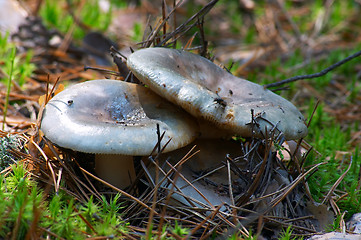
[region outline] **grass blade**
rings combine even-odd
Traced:
[[[4,132],[5,128],[6,118],[8,107],[9,102],[9,98],[11,87],[13,71],[14,64],[16,53],[16,49],[15,47],[11,49],[10,64],[10,70],[8,78],[7,89],[6,97],[5,102],[3,117],[3,122],[2,129]]]

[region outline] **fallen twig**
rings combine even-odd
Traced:
[[[277,82],[264,85],[264,88],[268,88],[275,87],[292,82],[299,80],[316,78],[324,75],[338,67],[351,60],[361,55],[361,51],[359,51],[355,53],[336,63],[325,69],[320,72],[312,74],[306,75],[300,75],[296,76]]]

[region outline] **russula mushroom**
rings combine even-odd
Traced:
[[[184,165],[188,166],[192,171],[197,172],[201,172],[217,166],[222,165],[222,161],[225,161],[227,154],[232,157],[241,155],[242,151],[241,150],[240,144],[235,141],[220,138],[216,139],[210,139],[198,138],[189,145],[161,155],[161,159],[169,159],[174,163],[181,159],[195,146],[197,147],[193,151],[201,150],[190,159]],[[221,174],[220,178],[218,182],[229,181],[223,178],[227,174],[227,170],[226,172]]]
[[[133,179],[135,175],[132,156],[145,156],[150,154],[158,141],[158,136],[156,131],[158,123],[161,133],[166,131],[162,141],[162,145],[172,139],[163,152],[170,151],[185,146],[195,139],[198,130],[197,125],[192,117],[184,111],[163,99],[148,89],[139,85],[112,80],[94,80],[71,86],[58,94],[49,101],[44,110],[41,124],[41,128],[46,138],[58,146],[80,152],[96,154],[96,172],[100,177],[118,187],[123,188],[129,185],[130,181],[129,176]]]
[[[173,192],[172,198],[177,201],[187,206],[192,206],[187,199],[191,198],[200,203],[195,205],[202,208],[202,204],[216,206],[225,203],[231,204],[230,197],[226,194],[210,184],[206,184],[205,182],[212,182],[219,185],[217,186],[228,185],[228,171],[226,167],[220,168],[226,160],[227,153],[232,158],[240,155],[241,151],[240,145],[233,141],[222,139],[197,139],[191,144],[185,147],[160,155],[160,162],[167,160],[174,166],[178,163],[180,159],[184,158],[194,145],[196,145],[194,151],[201,150],[187,161],[178,169],[183,176],[190,182],[198,176],[208,173],[206,177],[201,180],[191,183],[199,191],[197,191],[191,186],[181,177],[176,177],[177,181],[175,183],[178,189]],[[164,181],[162,186],[169,189],[174,188],[165,181]],[[152,174],[155,181],[155,167],[149,169]],[[245,161],[241,161],[236,164],[241,167],[245,165]],[[163,169],[166,173],[169,169],[165,163]],[[232,179],[235,179],[235,175],[231,172]],[[222,206],[221,211],[226,210]],[[159,180],[162,180],[162,174]]]
[[[205,58],[185,51],[163,48],[149,48],[139,50],[130,55],[127,60],[127,65],[134,75],[156,93],[181,107],[194,116],[214,124],[221,129],[227,130],[244,137],[256,136],[261,138],[275,128],[276,135],[282,133],[286,139],[297,139],[306,136],[307,132],[304,117],[292,103],[259,85],[234,76]]]

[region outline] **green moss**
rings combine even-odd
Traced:
[[[111,22],[112,16],[112,9],[113,3],[111,4],[109,9],[107,12],[103,12],[100,8],[98,1],[94,0],[87,1],[83,2],[78,0],[76,1],[71,1],[71,6],[67,6],[67,1],[63,0],[58,1],[50,0],[46,0],[41,9],[40,14],[43,19],[46,26],[50,28],[54,28],[58,30],[64,34],[68,33],[73,26],[73,39],[82,39],[85,35],[89,28],[93,31],[105,31],[109,26]],[[68,7],[72,10],[80,22],[86,26],[86,29],[77,25],[75,21],[69,12]],[[82,4],[81,10],[79,6]]]
[[[0,209],[1,213],[0,220],[0,237],[7,237],[11,236],[15,239],[24,239],[32,231],[36,230],[42,237],[46,238],[47,233],[39,230],[39,226],[61,237],[68,239],[83,239],[90,234],[93,236],[107,236],[112,235],[115,237],[122,236],[122,233],[127,231],[125,223],[121,220],[119,196],[118,194],[108,202],[104,197],[101,202],[95,203],[92,197],[87,203],[83,204],[79,203],[72,197],[60,191],[56,194],[52,194],[48,197],[39,189],[34,181],[30,180],[29,175],[22,164],[13,164],[11,173],[5,177],[0,174]],[[88,222],[86,222],[79,216],[84,216]],[[35,223],[35,229],[29,228]],[[93,227],[91,229],[88,224]]]

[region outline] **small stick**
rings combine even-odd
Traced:
[[[113,46],[111,46],[110,49],[111,53],[120,55],[120,56],[126,60],[127,60],[127,57],[119,51]]]
[[[338,67],[351,60],[361,55],[361,51],[359,51],[355,53],[336,63],[323,70],[320,72],[312,74],[306,75],[300,75],[296,76],[277,82],[264,85],[264,88],[269,88],[279,86],[288,83],[293,82],[299,80],[316,78],[324,75]]]
[[[118,188],[103,180],[99,178],[93,174],[87,171],[81,167],[80,168],[81,172],[82,171],[96,180],[104,184],[108,187],[112,188],[114,190],[119,192],[126,197],[131,199],[133,201],[137,203],[145,208],[149,210],[155,214],[158,215],[158,213],[154,210],[145,204],[137,198]]]
[[[166,34],[167,25],[167,21],[165,20],[166,18],[166,4],[165,0],[163,0],[162,3],[162,21],[165,22],[163,26],[163,38],[165,38]]]
[[[337,187],[345,177],[348,172],[350,169],[352,165],[352,156],[349,164],[349,165],[347,169],[339,178],[333,185],[329,191],[328,192],[326,196],[323,200],[321,204],[324,204],[330,199],[331,195]]]
[[[119,72],[118,72],[111,70],[105,69],[94,67],[88,66],[84,66],[84,71],[91,70],[93,70],[101,72],[105,74],[109,74],[111,75],[118,76],[120,75]]]
[[[174,32],[177,26],[176,14],[177,13],[173,14],[173,30]],[[176,46],[176,43],[177,39],[175,34],[174,36],[174,40],[173,38],[174,46]],[[173,9],[176,9],[176,0],[173,0]]]

